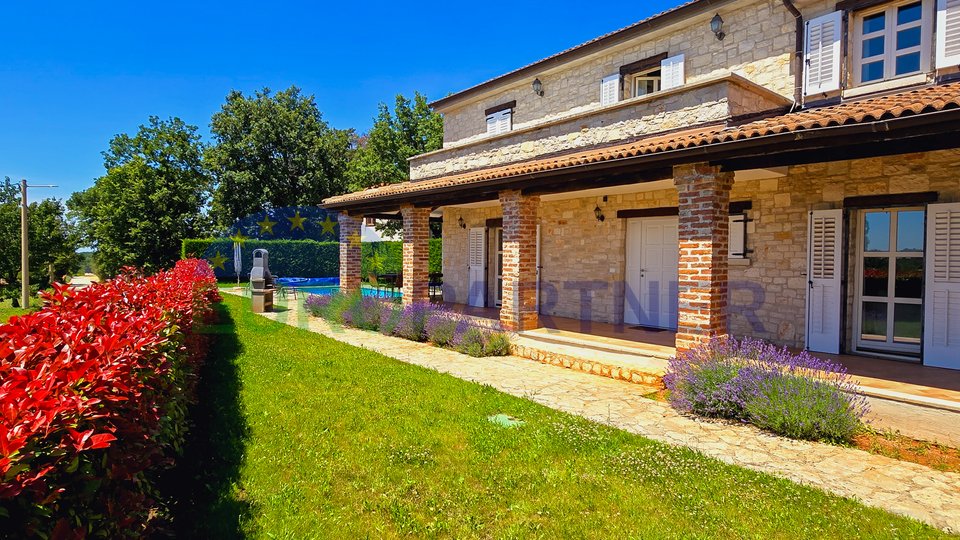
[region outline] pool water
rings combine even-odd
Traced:
[[[339,286],[311,286],[301,287],[294,287],[299,291],[307,294],[326,295],[336,294],[339,290]],[[399,290],[394,291],[382,289],[378,290],[364,285],[361,290],[364,296],[368,296],[386,298],[400,298],[401,294]]]

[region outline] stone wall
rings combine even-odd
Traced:
[[[698,124],[717,122],[737,116],[775,109],[786,105],[787,101],[754,85],[739,77],[728,77],[704,82],[700,84],[641,97],[606,107],[593,114],[561,122],[551,123],[535,130],[517,130],[501,136],[481,140],[474,144],[441,150],[416,157],[410,161],[411,180],[421,180],[470,170],[526,160],[566,150],[600,145]]]
[[[789,167],[786,177],[734,182],[731,201],[752,200],[752,209],[748,211],[747,248],[753,250],[747,261],[737,261],[729,266],[730,294],[730,325],[733,335],[750,335],[790,346],[802,346],[804,337],[808,211],[815,209],[840,208],[846,196],[938,191],[942,202],[960,201],[960,149]],[[676,189],[657,185],[655,190],[598,197],[542,201],[541,206],[541,304],[544,314],[612,323],[622,323],[626,224],[615,216],[618,209],[650,208],[678,206]],[[466,229],[460,229],[456,222],[461,215],[469,226],[483,226],[488,218],[501,217],[499,206],[480,208],[445,208],[444,213],[444,267],[445,295],[465,299],[467,287],[466,264]],[[598,223],[593,210],[599,205],[607,219]],[[850,286],[848,302],[848,321],[854,289]],[[854,265],[850,265],[848,283],[853,283]],[[848,232],[851,246],[855,246],[853,235]]]
[[[739,2],[717,8],[725,22],[726,38],[721,42],[709,31],[709,23],[714,10],[669,28],[613,46],[602,52],[537,75],[543,83],[544,96],[537,96],[530,89],[531,77],[467,103],[444,110],[445,146],[461,144],[483,137],[485,133],[485,109],[514,100],[518,103],[514,111],[514,129],[520,129],[567,115],[599,109],[599,86],[602,78],[618,72],[621,66],[663,53],[671,55],[684,54],[687,84],[733,72],[786,97],[792,98],[795,84],[791,64],[795,40],[795,21],[779,0],[764,0],[757,2]]]

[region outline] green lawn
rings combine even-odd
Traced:
[[[420,536],[522,538],[596,537],[609,538],[935,538],[943,535],[920,524],[780,479],[726,465],[686,449],[677,449],[534,404],[485,387],[414,366],[249,314],[249,300],[227,296],[213,358],[204,370],[194,435],[180,469],[169,480],[180,489],[175,515],[180,537],[334,538]],[[490,423],[487,416],[502,412],[525,420],[524,427],[509,429]]]
[[[31,309],[13,308],[10,299],[0,301],[0,324],[5,323],[8,321],[10,317],[17,315],[22,315],[35,310],[39,305],[39,300],[36,300],[36,306]]]

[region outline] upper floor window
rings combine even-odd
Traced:
[[[933,33],[933,24],[922,1],[894,3],[855,13],[853,18],[854,34],[854,51],[853,73],[856,84],[867,84],[924,72],[929,69],[930,50]]]
[[[516,100],[490,108],[485,111],[486,117],[486,133],[489,135],[494,135],[506,133],[512,130],[512,116],[513,110],[516,105]]]
[[[651,94],[660,91],[661,87],[661,70],[659,69],[651,70],[633,75],[631,87],[632,91],[632,97],[636,97]]]

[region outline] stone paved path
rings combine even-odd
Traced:
[[[875,455],[859,450],[817,443],[796,441],[773,435],[748,426],[701,420],[677,414],[669,405],[642,397],[651,390],[642,386],[587,374],[516,357],[492,358],[474,358],[451,351],[370,332],[330,326],[325,321],[308,316],[293,302],[290,310],[264,315],[275,320],[323,334],[343,342],[470,381],[489,385],[506,393],[529,399],[540,404],[669,444],[687,446],[724,462],[786,478],[899,514],[915,518],[949,532],[960,533],[960,474],[941,472],[919,465]]]

